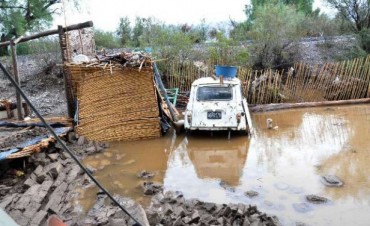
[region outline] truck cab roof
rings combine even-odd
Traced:
[[[192,83],[192,86],[209,85],[215,85],[220,84],[220,79],[219,77],[215,77],[218,79],[215,79],[211,77],[203,77],[205,78],[200,78],[196,80]],[[227,85],[227,84],[234,85],[241,85],[241,81],[237,78],[230,78],[226,77],[225,79],[224,77],[223,83]]]

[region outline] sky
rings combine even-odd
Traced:
[[[65,15],[56,16],[54,20],[54,28],[58,25],[69,25],[92,20],[95,28],[107,31],[114,31],[118,26],[119,18],[127,16],[133,25],[137,16],[146,18],[153,17],[168,24],[199,24],[202,19],[211,24],[216,24],[222,22],[228,21],[232,19],[239,22],[247,19],[243,9],[250,0],[138,0],[84,0],[80,1],[80,9],[76,10],[74,4],[68,4],[68,0],[64,0],[66,10]],[[314,4],[314,8],[320,7],[322,11],[331,13],[330,9],[326,8],[323,0],[315,0]]]

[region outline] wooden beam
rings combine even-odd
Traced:
[[[67,42],[68,42],[65,31],[64,30],[62,26],[58,26],[59,41],[61,50],[62,61],[63,63],[63,74],[65,91],[66,99],[67,103],[68,115],[71,118],[75,117],[74,116],[75,110],[74,103],[74,99],[72,91],[71,81],[71,77],[69,72],[64,64],[67,62],[69,58],[68,53]]]
[[[299,108],[316,107],[331,106],[340,105],[359,104],[363,104],[370,103],[370,98],[362,98],[364,99],[344,100],[332,101],[314,102],[294,103],[286,103],[274,104],[258,105],[251,107],[249,107],[250,111],[255,112],[261,112],[278,110],[289,109]]]
[[[59,30],[57,29],[52,29],[54,30],[50,30],[42,32],[32,35],[20,38],[21,39],[17,42],[20,43],[35,39],[51,35],[54,35],[59,33]],[[68,26],[62,28],[64,33],[65,32],[85,28],[94,26],[92,21],[88,21],[86,22]],[[0,43],[0,47],[3,47],[11,45],[11,41],[8,41]]]

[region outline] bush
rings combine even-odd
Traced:
[[[255,12],[255,19],[248,34],[253,40],[252,49],[254,59],[253,62],[254,66],[260,68],[264,68],[277,67],[292,62],[294,58],[294,53],[297,53],[297,49],[295,49],[297,41],[303,36],[301,25],[305,18],[304,14],[297,11],[294,7],[281,4],[267,4],[262,6],[258,6]]]
[[[108,49],[120,48],[121,47],[119,38],[112,32],[107,32],[100,30],[96,30],[94,31],[95,37],[95,44],[97,49],[107,48]]]

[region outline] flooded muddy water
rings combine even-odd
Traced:
[[[291,110],[252,114],[255,130],[251,139],[245,136],[232,136],[229,141],[226,134],[212,136],[208,134],[197,135],[176,135],[172,133],[158,139],[141,141],[112,143],[109,149],[103,153],[86,158],[84,163],[96,169],[95,175],[111,192],[131,197],[145,205],[149,199],[144,197],[140,185],[143,181],[137,178],[137,173],[143,169],[156,174],[153,180],[164,185],[164,190],[177,190],[182,192],[186,198],[192,198],[219,203],[241,203],[257,205],[260,210],[278,216],[283,225],[294,225],[298,222],[314,225],[369,225],[370,217],[370,104],[338,107]],[[82,189],[79,202],[86,210],[95,202],[97,188]],[[322,175],[335,175],[344,182],[343,187],[326,187],[321,181]],[[314,204],[307,201],[305,196],[313,194],[321,196],[331,200],[324,204]],[[266,120],[272,118],[274,129],[267,129]],[[259,195],[252,197],[244,193],[248,191],[256,191]]]

